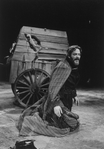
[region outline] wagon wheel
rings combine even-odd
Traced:
[[[16,80],[14,86],[14,92],[16,99],[23,107],[27,107],[33,104],[37,101],[42,97],[44,96],[47,91],[49,84],[49,79],[50,77],[48,73],[43,70],[37,68],[35,69],[30,69],[26,70],[19,75]]]

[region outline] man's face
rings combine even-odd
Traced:
[[[70,58],[74,65],[77,66],[79,65],[79,62],[81,57],[81,53],[79,49],[75,49],[71,54]]]

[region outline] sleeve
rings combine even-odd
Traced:
[[[57,106],[64,107],[64,106],[61,100],[59,99],[58,101],[57,99],[54,103],[54,107]]]
[[[71,68],[67,66],[67,65],[62,62],[60,62],[53,72],[51,78],[51,80],[49,86],[49,93],[51,100],[55,101],[54,100],[54,99],[63,85],[66,80],[71,72]]]
[[[43,118],[44,120],[48,112],[49,114],[50,112],[53,108],[55,105],[61,104],[61,102],[57,100],[56,99],[59,92],[59,91],[66,80],[71,72],[71,67],[68,67],[67,64],[63,63],[64,62],[59,62],[55,69],[54,70],[51,76],[51,77],[48,90],[48,95],[43,107]]]

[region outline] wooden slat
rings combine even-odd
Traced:
[[[14,52],[14,54],[12,58],[13,60],[24,61],[24,62],[27,61],[33,61],[35,57],[35,53],[24,53],[20,52],[22,53],[18,52]]]
[[[66,57],[59,57],[57,56],[53,57],[55,56],[50,57],[46,57],[42,56],[37,59],[41,60],[54,61],[58,60],[62,60]]]
[[[46,29],[46,30],[42,28],[38,28],[34,27],[23,26],[20,32],[24,33],[28,33],[32,34],[30,33],[36,34],[45,35],[54,36],[63,37],[67,37],[67,35],[65,31],[61,31],[55,30]]]
[[[51,42],[55,43],[68,44],[68,40],[67,37],[60,37],[48,35],[42,35],[38,34],[34,33],[36,34],[31,33],[31,35],[35,35],[40,41],[41,42]],[[26,40],[24,33],[20,32],[22,33],[19,35],[19,40]]]
[[[56,54],[60,54],[58,55],[62,54],[66,54],[66,50],[64,49],[56,49],[58,50],[51,48],[42,48],[41,51],[38,52],[42,54],[43,52],[43,54],[45,53],[52,54],[50,53]],[[36,52],[32,51],[34,50],[29,47],[22,46],[18,46],[17,45],[16,50],[15,52],[20,52],[25,53],[23,52],[28,53],[33,53],[33,54]],[[16,53],[14,53],[14,54],[15,54]]]
[[[52,71],[51,68],[51,64],[48,64],[47,62],[46,66],[45,71],[49,73],[50,75]]]
[[[20,52],[22,53],[18,52],[15,52],[15,53],[12,58],[12,60],[25,61],[33,61],[35,57],[35,54],[31,53],[24,53]],[[65,55],[53,54],[45,54],[41,53],[43,54],[39,53],[39,59],[43,59],[46,60],[44,59],[48,60],[46,59],[50,60],[48,59],[53,60],[60,59],[58,60],[65,58]]]
[[[51,64],[55,64],[56,62],[55,61],[49,62],[51,61],[40,60],[36,60],[35,64],[42,63],[44,65],[48,64],[46,63]]]
[[[51,43],[47,42],[43,42],[41,43],[42,47],[43,47],[57,49],[63,49],[67,50],[68,49],[68,45],[63,44]]]
[[[17,76],[21,73],[26,70],[26,66],[25,63],[18,61],[17,70]],[[16,77],[16,76],[15,75],[15,77]]]
[[[14,82],[17,77],[17,73],[18,65],[18,61],[11,61],[11,67],[9,81],[10,83],[14,83]]]
[[[50,54],[39,54],[39,58],[37,59],[45,59],[43,60],[47,59],[50,60],[48,59],[53,60],[57,60],[60,59],[58,60],[63,59],[67,56],[65,55],[60,55],[56,54],[58,55]]]
[[[47,42],[41,42],[41,46],[47,48],[61,49],[63,49],[67,50],[68,49],[68,45],[64,44],[60,44]],[[29,44],[24,40],[19,40],[17,44],[17,46],[28,46]]]
[[[29,69],[31,69],[31,62],[26,62],[26,70]]]

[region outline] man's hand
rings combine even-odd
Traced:
[[[79,105],[79,101],[78,97],[74,97],[73,99],[73,103],[74,103],[78,106]]]
[[[61,117],[61,115],[63,112],[62,113],[62,108],[59,106],[55,106],[54,109],[54,113],[59,117]]]

